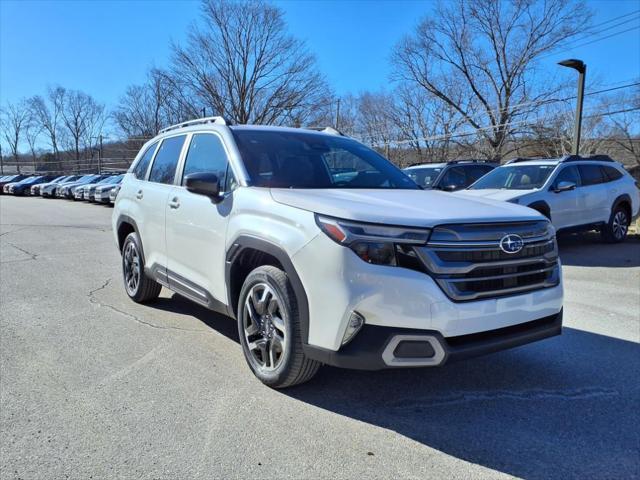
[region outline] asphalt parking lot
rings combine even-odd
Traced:
[[[525,347],[437,369],[372,372],[357,372],[324,367],[311,383],[279,392],[263,386],[249,372],[238,344],[235,323],[163,290],[160,300],[144,307],[129,301],[121,284],[120,265],[110,226],[111,208],[67,201],[2,196],[0,200],[0,478],[397,478],[631,478],[640,476],[640,240],[636,237],[621,245],[604,245],[593,235],[561,239],[566,294],[564,335]]]

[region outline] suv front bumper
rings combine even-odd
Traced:
[[[456,361],[487,354],[519,346],[561,334],[563,313],[561,309],[559,313],[536,320],[494,330],[445,338],[437,331],[365,325],[352,341],[338,351],[334,351],[308,345],[304,346],[305,354],[311,358],[328,365],[345,368],[367,370],[377,370],[393,368],[439,366]],[[429,347],[420,349],[425,355],[408,357],[404,351],[401,357],[395,355],[403,341],[419,344],[421,339],[431,345],[431,356]]]

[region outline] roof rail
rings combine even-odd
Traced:
[[[521,162],[530,161],[541,160],[545,159],[542,157],[516,157],[516,158],[506,161],[505,164],[519,163]]]
[[[599,154],[596,154],[588,156],[572,155],[564,156],[560,163],[579,161],[596,161],[611,162],[615,162],[609,155]]]
[[[307,127],[302,127],[308,130],[312,130],[333,135],[340,136],[346,136],[345,134],[334,128],[329,126],[324,127],[320,127],[311,126]]]
[[[221,116],[214,116],[210,117],[206,117],[190,120],[161,129],[158,133],[161,134],[175,129],[182,128],[189,126],[211,123],[219,125],[231,125],[232,123]]]
[[[471,163],[499,163],[497,162],[492,160],[486,159],[459,159],[457,160],[451,160],[446,162],[448,164]]]

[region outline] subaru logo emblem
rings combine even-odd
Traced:
[[[500,248],[506,253],[511,254],[517,253],[523,249],[524,245],[523,239],[519,235],[513,234],[508,234],[501,239],[499,243]]]

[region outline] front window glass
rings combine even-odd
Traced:
[[[236,129],[233,132],[247,171],[254,186],[278,188],[412,189],[419,189],[417,185],[399,169],[374,151],[349,138],[301,132]]]
[[[417,184],[423,187],[430,188],[441,173],[443,169],[442,167],[420,167],[418,168],[411,168],[404,170],[405,174],[406,174]]]
[[[184,180],[186,176],[193,173],[204,172],[213,173],[218,177],[219,185],[224,189],[226,185],[226,177],[228,170],[228,162],[226,152],[220,139],[215,134],[195,134],[191,141],[185,162],[182,183],[184,186]]]
[[[524,190],[541,188],[555,168],[555,165],[515,165],[499,167],[486,174],[470,187],[470,189],[507,189]]]
[[[562,182],[569,182],[574,183],[577,187],[580,183],[578,172],[576,166],[570,166],[564,168],[558,175],[555,180],[554,187],[556,187]]]

